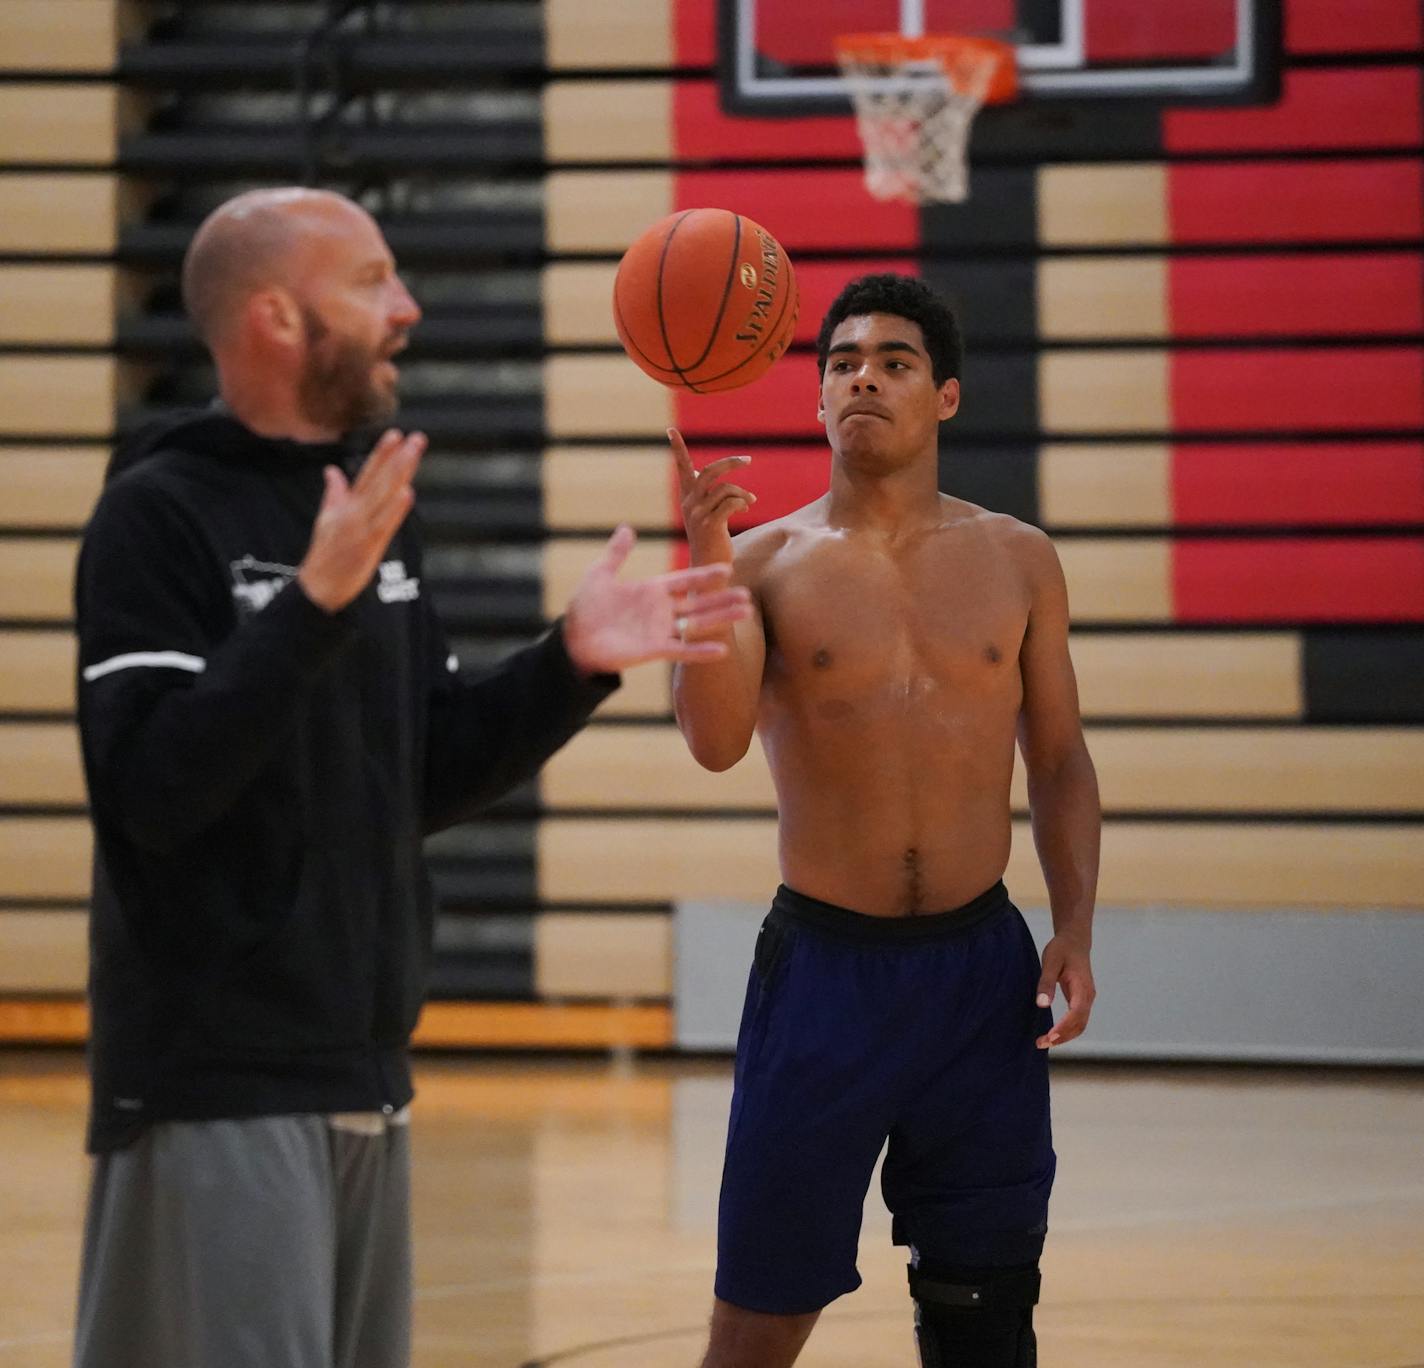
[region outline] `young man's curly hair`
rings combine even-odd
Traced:
[[[833,301],[824,318],[817,339],[819,373],[824,377],[832,334],[845,318],[873,313],[885,313],[905,318],[918,324],[923,334],[936,387],[951,378],[959,379],[962,364],[963,348],[958,322],[952,309],[938,293],[919,279],[890,273],[863,275],[851,281]]]

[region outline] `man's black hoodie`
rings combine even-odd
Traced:
[[[326,614],[295,583],[322,496],[324,464],[351,465],[346,447],[262,439],[219,409],[147,431],[116,456],[83,543],[78,572],[79,716],[96,842],[91,928],[91,1151],[122,1147],[150,1121],[401,1108],[412,1096],[406,1048],[422,1002],[432,942],[432,902],[420,848],[423,835],[462,820],[528,777],[582,726],[616,678],[579,679],[565,652],[559,627],[482,679],[458,674],[422,581],[421,550],[410,520],[395,536],[370,587],[342,612]]]

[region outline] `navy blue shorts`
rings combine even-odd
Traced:
[[[860,1285],[856,1257],[864,1201],[878,1154],[889,1137],[881,1189],[893,1217],[894,1240],[944,1262],[989,1266],[1033,1263],[1041,1254],[1055,1163],[1050,1131],[1047,1056],[1034,1042],[1051,1025],[1051,1012],[1034,1004],[1040,961],[1028,930],[1001,883],[956,911],[906,918],[873,918],[780,888],[759,935],[741,1023],[719,1216],[716,1295],[741,1308],[773,1314],[810,1313]]]

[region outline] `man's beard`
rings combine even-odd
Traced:
[[[379,352],[369,350],[353,339],[334,337],[330,329],[312,309],[303,306],[302,311],[307,343],[307,356],[299,382],[298,399],[303,415],[309,422],[344,434],[391,419],[399,406],[394,387],[388,390],[379,388],[373,376],[374,366],[384,358]]]

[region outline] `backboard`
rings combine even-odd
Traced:
[[[880,31],[977,34],[1011,37],[1019,49],[1021,98],[1032,101],[1136,99],[1163,103],[1263,103],[1275,99],[1279,88],[1281,0],[719,0],[718,60],[723,106],[731,113],[766,116],[849,112],[850,105],[835,64],[833,46],[838,34]]]

